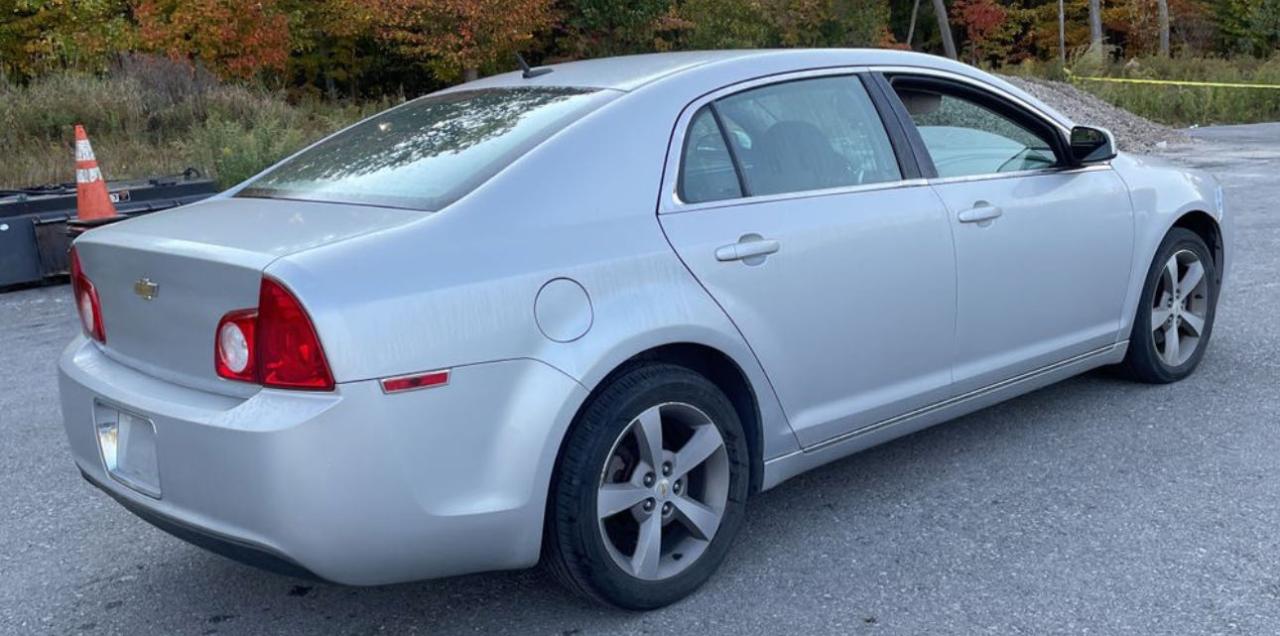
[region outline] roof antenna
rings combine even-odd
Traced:
[[[541,67],[535,68],[530,66],[523,56],[518,52],[515,53],[519,65],[522,70],[522,78],[529,79],[553,72],[552,68]]]

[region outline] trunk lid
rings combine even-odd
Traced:
[[[220,317],[232,310],[256,307],[262,272],[274,259],[420,219],[424,213],[398,209],[266,199],[232,198],[209,201],[136,218],[87,232],[75,244],[86,274],[98,290],[106,336],[105,352],[117,361],[148,374],[190,387],[230,394],[246,395],[257,388],[219,378],[214,369],[214,335]]]

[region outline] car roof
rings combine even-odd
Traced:
[[[799,69],[845,66],[894,66],[927,68],[947,71],[993,85],[1032,104],[1064,125],[1071,125],[1070,119],[1029,94],[997,77],[965,64],[941,56],[891,49],[756,49],[748,50],[692,51],[642,54],[576,61],[542,66],[552,71],[525,79],[520,71],[499,74],[449,88],[440,92],[503,87],[586,87],[629,92],[693,70],[719,66],[785,68]]]
[[[552,71],[526,80],[518,70],[492,76],[454,88],[478,88],[504,86],[578,86],[630,91],[663,78],[712,63],[756,59],[760,61],[783,62],[792,57],[798,66],[808,65],[819,59],[827,60],[829,66],[889,65],[927,66],[955,71],[972,68],[937,56],[911,52],[885,49],[758,49],[752,50],[691,51],[643,54],[583,60],[542,66]]]
[[[552,72],[525,79],[519,70],[493,76],[463,85],[469,88],[477,88],[493,86],[577,86],[630,91],[662,78],[714,62],[740,58],[755,53],[751,51],[691,51],[632,55],[584,60],[547,65],[539,68],[550,69]]]

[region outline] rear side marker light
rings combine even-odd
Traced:
[[[450,377],[450,370],[439,370],[428,372],[383,379],[380,382],[383,392],[388,394],[448,385]]]

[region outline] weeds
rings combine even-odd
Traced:
[[[1249,58],[1232,59],[1200,58],[1142,58],[1123,63],[1091,63],[1083,58],[1074,62],[1071,69],[1077,86],[1115,105],[1161,123],[1176,126],[1249,123],[1280,120],[1280,88],[1236,88],[1119,83],[1091,81],[1079,78],[1091,76],[1120,78],[1280,85],[1280,55],[1268,60]],[[1057,80],[1068,79],[1057,64],[1032,63],[1005,70],[1016,74],[1030,74]]]
[[[127,57],[107,76],[65,73],[51,75],[24,86],[0,84],[0,189],[70,181],[74,178],[73,125],[84,124],[106,177],[115,180],[177,173],[190,166],[217,178],[224,188],[245,179],[308,143],[347,124],[391,105],[392,99],[356,105],[312,100],[290,105],[279,92],[220,83],[207,74],[160,58]]]

